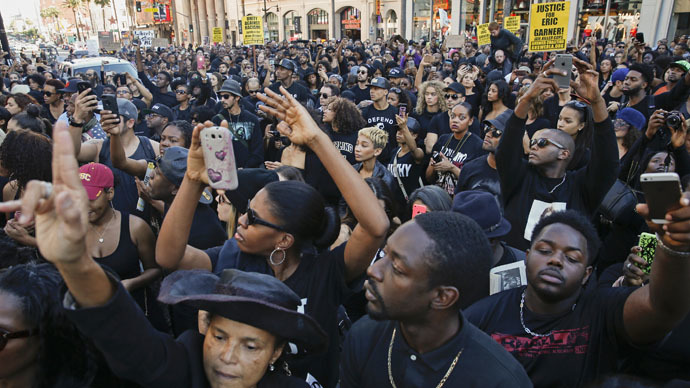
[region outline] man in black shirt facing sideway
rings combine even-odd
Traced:
[[[465,320],[460,308],[488,293],[488,277],[491,253],[488,242],[479,226],[466,216],[449,212],[436,212],[419,215],[396,230],[387,241],[384,257],[368,268],[365,286],[369,317],[362,318],[351,329],[344,345],[340,375],[342,388],[397,387],[445,386],[532,387],[531,383],[520,365],[502,349]]]
[[[355,103],[358,104],[362,101],[366,100],[370,98],[369,86],[367,85],[371,74],[370,67],[367,65],[362,65],[358,67],[357,76],[357,84],[348,90],[352,92],[355,96]]]
[[[228,79],[223,84],[218,93],[223,109],[220,113],[223,119],[227,120],[229,129],[232,134],[233,140],[233,147],[236,164],[238,168],[258,167],[263,161],[263,135],[261,132],[258,117],[242,109],[240,103],[242,96],[240,84],[232,79]],[[214,118],[214,122],[219,121]]]
[[[362,110],[362,115],[369,125],[385,130],[388,134],[388,142],[378,159],[384,164],[392,158],[392,154],[396,146],[395,136],[397,132],[398,128],[395,115],[398,113],[398,109],[388,103],[387,99],[389,86],[388,80],[382,77],[377,77],[372,80],[369,90],[370,96],[373,103]]]

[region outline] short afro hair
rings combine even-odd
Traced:
[[[640,73],[649,87],[654,78],[654,74],[653,69],[649,66],[645,64],[641,63],[634,63],[628,67],[629,71],[636,71]]]
[[[492,251],[488,240],[480,226],[473,219],[458,213],[447,211],[422,213],[412,220],[420,227],[433,242],[433,246],[429,247],[425,259],[429,272],[429,288],[443,285],[456,287],[461,294],[457,306],[462,309],[489,295],[489,272],[492,260]]]
[[[593,225],[586,217],[576,210],[556,211],[541,219],[535,226],[530,240],[534,242],[546,226],[558,223],[566,225],[578,231],[585,239],[587,243],[587,262],[590,266],[598,254],[600,243],[598,235]]]

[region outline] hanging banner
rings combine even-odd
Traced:
[[[520,28],[520,16],[509,16],[504,18],[504,28],[509,31],[513,33],[516,33]]]
[[[562,1],[564,2],[540,3],[532,4],[530,8],[529,39],[529,52],[558,51],[565,51],[567,44],[568,23],[570,8],[570,1]]]
[[[262,18],[259,16],[246,16],[242,18],[243,32],[243,45],[264,45],[264,40],[263,27]]]
[[[222,28],[220,27],[214,27],[213,30],[213,43],[221,43],[223,42],[222,33]]]
[[[477,41],[478,46],[481,46],[491,44],[489,28],[488,29],[489,23],[485,23],[477,26],[477,37],[478,43]]]

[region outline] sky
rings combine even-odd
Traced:
[[[22,18],[27,18],[31,19],[35,22],[38,22],[39,0],[23,0],[19,1],[15,0],[0,0],[0,9],[2,13],[3,19],[7,25],[9,22],[10,18],[18,14],[21,14]]]

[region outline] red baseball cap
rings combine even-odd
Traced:
[[[82,184],[86,190],[89,200],[95,200],[102,194],[105,188],[110,188],[114,186],[114,177],[110,168],[105,165],[98,163],[89,163],[80,167],[80,177]]]

